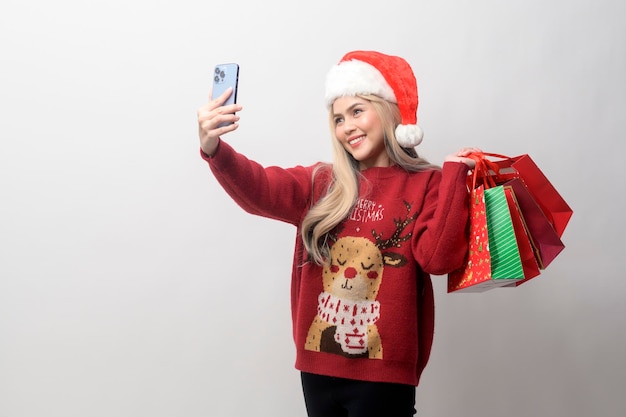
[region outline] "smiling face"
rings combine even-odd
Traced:
[[[378,113],[371,102],[356,96],[344,96],[336,99],[332,105],[333,121],[336,138],[342,145],[358,162],[361,170],[373,167],[383,167],[390,166],[391,162],[385,148],[383,124]]]

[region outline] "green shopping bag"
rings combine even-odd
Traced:
[[[484,193],[485,199],[487,223],[489,242],[489,248],[491,256],[491,269],[492,279],[506,285],[524,279],[524,273],[518,245],[509,207],[503,186],[496,186],[496,187],[485,189]]]

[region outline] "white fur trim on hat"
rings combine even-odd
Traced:
[[[355,60],[345,61],[331,68],[327,76],[326,85],[325,101],[328,108],[338,97],[347,96],[354,96],[358,94],[371,94],[376,95],[390,102],[397,103],[396,97],[393,90],[388,84],[382,74],[373,66],[367,63]]]

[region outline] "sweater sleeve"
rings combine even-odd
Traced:
[[[464,163],[452,162],[445,162],[441,171],[432,176],[427,186],[423,209],[416,223],[416,228],[413,241],[414,256],[424,271],[434,275],[443,275],[461,267],[464,261],[468,246],[467,228],[468,224],[468,202],[469,194],[466,183],[468,168]]]
[[[215,177],[222,187],[237,204],[249,213],[286,222],[297,226],[303,213],[308,206],[311,196],[312,167],[297,166],[292,168],[282,168],[274,166],[265,167],[237,152],[225,142],[221,141],[215,153],[210,156],[201,151],[201,156],[208,164]]]

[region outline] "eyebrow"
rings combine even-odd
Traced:
[[[352,110],[355,107],[363,104],[362,102],[358,102],[358,101],[354,103],[347,108],[346,107],[346,112],[348,112]],[[339,113],[334,113],[333,116],[334,117],[342,115]]]

